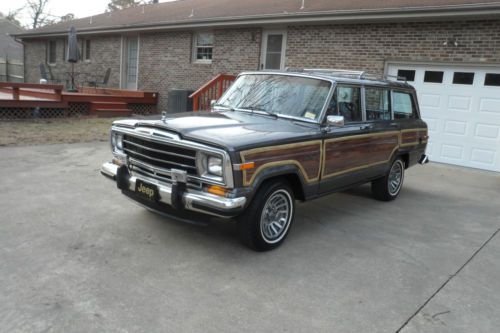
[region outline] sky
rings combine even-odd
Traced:
[[[80,18],[98,14],[105,12],[109,0],[49,0],[47,7],[50,13],[57,16],[62,16],[72,12],[76,18]],[[25,0],[0,0],[0,11],[5,15],[12,11],[21,7],[25,4]],[[24,26],[30,22],[29,16],[23,15],[18,18]],[[165,2],[165,0],[160,0],[160,2]]]

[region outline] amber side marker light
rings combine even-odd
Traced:
[[[255,167],[255,162],[249,162],[245,163],[241,163],[239,168],[240,170],[244,170],[251,169]]]
[[[221,196],[225,196],[228,191],[226,188],[220,186],[214,185],[210,185],[212,186],[208,186],[207,190],[209,193]]]

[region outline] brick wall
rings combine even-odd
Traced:
[[[81,76],[81,82],[98,77],[102,78],[107,68],[111,68],[111,74],[108,87],[119,87],[120,71],[120,59],[121,37],[117,36],[105,36],[101,37],[93,37],[91,43],[91,57],[90,61],[81,61],[75,64],[75,72],[89,73],[86,77]],[[29,40],[25,41],[25,82],[38,83],[40,79],[39,63],[44,63],[46,68],[52,72],[53,76],[61,80],[62,84],[66,84],[68,77],[66,73],[71,70],[71,64],[64,60],[64,48],[66,39],[61,38],[56,40],[56,63],[53,65],[48,65],[46,61],[46,40]]]
[[[410,61],[469,62],[474,63],[481,62],[500,63],[500,19],[488,21],[413,23],[357,24],[339,25],[303,26],[288,27],[288,43],[286,55],[286,66],[294,68],[312,68],[316,67],[366,70],[375,74],[382,74],[387,60]],[[213,64],[198,64],[192,62],[192,43],[193,33],[188,31],[147,33],[140,34],[140,44],[138,89],[160,92],[159,110],[165,110],[167,105],[167,92],[173,88],[195,90],[217,74],[222,72],[235,74],[247,70],[255,70],[259,69],[261,46],[261,28],[229,28],[214,31]],[[110,87],[119,87],[120,56],[121,48],[120,36],[92,37],[91,63],[77,63],[76,71],[103,74],[106,68],[111,67],[112,71],[110,82]],[[38,64],[46,59],[45,50],[46,41],[25,41],[26,62],[25,67],[27,82],[38,82],[39,78]],[[63,61],[63,39],[59,39],[57,46],[57,64],[51,68],[56,75],[65,78],[64,72],[69,71],[70,65]],[[442,45],[448,38],[457,38],[459,46]]]
[[[460,62],[493,62],[500,63],[500,19],[491,21],[408,23],[365,24],[318,26],[297,26],[288,28],[287,66],[294,68],[332,68],[362,70],[366,70],[374,74],[383,75],[384,65],[387,60],[411,61]],[[448,38],[457,38],[459,47],[442,45]]]
[[[144,34],[140,34],[139,79],[138,83],[139,89],[155,91],[159,92],[159,110],[166,110],[167,102],[167,94],[170,89],[188,89],[195,90],[219,73],[232,73],[236,74],[241,71],[258,69],[260,60],[261,29],[227,29],[227,30],[214,30],[214,39],[213,60],[212,64],[198,64],[192,62],[192,42],[193,34],[189,32],[163,32]]]

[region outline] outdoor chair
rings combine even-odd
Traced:
[[[47,83],[57,83],[55,84],[61,83],[61,80],[53,76],[53,75],[49,67],[49,71],[48,71],[43,63],[40,63],[39,65],[40,75],[42,79],[46,80]]]
[[[91,87],[96,87],[94,88],[101,87],[106,87],[108,83],[110,76],[111,72],[111,68],[108,68],[105,73],[101,80],[96,79],[91,81],[88,81],[87,84]]]

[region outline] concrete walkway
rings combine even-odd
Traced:
[[[110,159],[109,145],[104,143],[0,148],[0,217],[0,331],[7,332],[289,332],[497,332],[500,324],[500,175],[491,173],[434,164],[414,167],[407,172],[403,191],[396,202],[384,203],[372,200],[368,185],[299,205],[294,226],[284,246],[269,253],[255,253],[240,245],[233,225],[219,221],[206,227],[183,224],[152,214],[123,197],[112,183],[99,174],[100,163]]]

